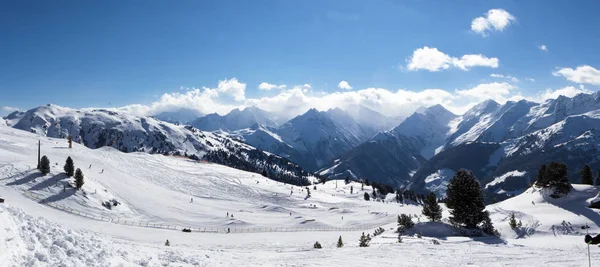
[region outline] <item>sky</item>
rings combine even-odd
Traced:
[[[600,2],[591,0],[570,1],[514,0],[467,1],[387,0],[370,1],[334,0],[183,1],[15,1],[0,1],[0,116],[16,110],[25,110],[49,103],[75,108],[95,107],[116,109],[143,116],[190,107],[205,113],[226,113],[234,108],[252,106],[292,116],[314,107],[320,110],[360,104],[389,116],[407,116],[420,106],[439,104],[458,114],[487,98],[501,102],[523,99],[539,102],[562,94],[568,96],[597,91],[600,84],[600,54],[597,49],[600,37],[596,29],[600,28]]]

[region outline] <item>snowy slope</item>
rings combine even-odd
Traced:
[[[53,105],[48,105],[35,108],[23,113],[7,117],[11,122],[11,127],[32,132],[44,136],[65,138],[71,133],[74,143],[80,143],[91,148],[97,148],[109,146],[124,152],[143,152],[189,156],[195,155],[196,157],[246,170],[261,172],[265,167],[274,173],[286,173],[304,177],[308,174],[299,167],[282,158],[259,151],[253,147],[220,134],[200,131],[189,126],[176,125],[151,118],[137,117],[131,115],[106,110],[90,109],[77,110]],[[63,139],[63,145],[68,140]]]
[[[580,266],[586,263],[587,257],[581,235],[559,226],[564,219],[576,227],[588,222],[591,234],[600,232],[598,214],[580,206],[599,192],[595,187],[574,186],[577,192],[567,199],[544,203],[535,195],[515,198],[489,207],[495,226],[501,230],[504,239],[459,237],[448,224],[428,223],[420,214],[421,206],[390,203],[391,194],[386,202],[363,201],[359,183],[329,182],[317,185],[310,198],[299,188],[267,180],[254,174],[212,164],[199,163],[180,158],[142,153],[121,153],[111,148],[92,150],[76,143],[72,149],[65,149],[61,139],[43,137],[0,126],[0,197],[7,199],[0,207],[0,266],[299,266],[356,266],[389,264],[391,254],[396,262],[413,266]],[[78,211],[114,217],[168,224],[185,224],[194,227],[245,229],[257,229],[261,232],[223,234],[192,233],[119,224],[89,219],[49,207],[47,203],[57,203]],[[335,229],[339,227],[355,227],[368,224],[385,224],[386,232],[372,240],[369,248],[358,248],[360,232],[372,233],[373,229],[356,231],[263,232],[279,228]],[[59,175],[67,155],[73,157],[76,166],[83,169],[86,181],[81,192],[68,189],[65,195],[57,184],[71,182]],[[417,229],[423,232],[423,239],[406,235],[402,244],[396,243],[395,218],[400,213],[413,214]],[[42,153],[49,156],[53,167],[50,174],[43,177],[28,169],[35,164],[36,143],[31,140],[42,140]],[[520,238],[505,228],[510,211],[521,211],[517,215],[527,227],[536,230],[533,234]],[[117,198],[126,209],[107,210],[97,202],[105,189],[108,196]],[[51,198],[41,203],[23,195],[22,191]],[[335,243],[341,235],[345,244],[344,248],[335,248]],[[315,240],[323,244],[323,250],[311,249]],[[600,261],[600,255],[592,253],[592,262]],[[225,212],[235,213],[233,218],[225,218]],[[450,216],[444,207],[444,221]],[[365,192],[371,193],[371,188],[365,185]],[[163,246],[167,238],[172,246]],[[436,239],[441,245],[431,244]]]

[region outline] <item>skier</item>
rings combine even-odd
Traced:
[[[228,228],[227,231],[227,233],[230,233],[230,228]]]
[[[290,212],[290,216],[292,216],[292,212]]]
[[[191,198],[190,203],[193,203],[193,198]]]
[[[91,163],[89,166],[89,169],[91,169]]]
[[[229,217],[229,213],[227,211],[227,216],[225,217]]]
[[[165,246],[170,246],[170,243],[168,239],[167,239],[165,243]]]
[[[101,173],[105,172],[104,171],[104,169],[102,169]]]

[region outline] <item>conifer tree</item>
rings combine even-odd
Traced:
[[[427,196],[424,202],[422,213],[424,215],[430,219],[430,221],[435,222],[441,220],[442,212],[442,210],[437,200],[435,193],[431,192],[427,195]]]
[[[72,177],[74,174],[74,163],[70,156],[66,159],[66,162],[64,166],[64,170],[66,174],[68,177]]]
[[[411,218],[411,217],[405,214],[400,214],[402,215],[398,215],[397,220],[398,227],[398,231],[399,233],[403,233],[407,230],[411,229],[414,227],[414,223]]]
[[[364,198],[367,202],[368,201],[370,200],[370,196],[366,191],[364,194]]]
[[[509,226],[512,228],[510,229],[515,229],[517,227],[517,223],[515,218],[514,213],[511,213],[511,216],[509,220]]]
[[[44,155],[41,159],[40,162],[40,167],[39,169],[44,175],[49,173],[50,171],[50,162],[48,158]]]
[[[368,234],[365,236],[364,232],[363,232],[359,240],[359,247],[369,247],[369,243],[371,240],[371,238],[369,234]]]
[[[596,185],[600,185],[600,168],[597,172]]]
[[[582,178],[581,182],[582,184],[593,185],[593,176],[591,168],[586,164],[585,164],[583,169],[581,172],[581,178]]]
[[[489,216],[489,212],[488,211],[484,211],[483,214],[483,220],[480,228],[486,234],[498,237],[500,236],[500,234],[494,227]]]
[[[321,244],[317,241],[314,245],[313,247],[316,249],[321,249],[322,248]]]
[[[337,243],[337,248],[342,248],[344,246],[341,235],[340,236]]]
[[[455,224],[464,226],[467,228],[475,228],[478,224],[484,220],[484,212],[485,207],[483,193],[480,187],[480,184],[471,171],[462,169],[453,177],[447,188],[447,199],[446,204],[448,208],[452,209],[450,213],[452,215],[450,219]]]
[[[545,164],[543,164],[538,171],[538,173],[536,179],[536,183],[534,183],[538,186],[545,186],[546,184],[545,178],[546,168],[547,168]]]
[[[84,183],[84,176],[82,172],[78,167],[77,169],[74,176],[75,180],[75,184],[77,189],[80,190]]]

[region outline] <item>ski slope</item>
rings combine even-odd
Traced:
[[[393,264],[408,266],[580,266],[587,264],[587,252],[580,229],[576,232],[560,226],[564,219],[575,228],[588,222],[590,232],[599,233],[597,212],[585,207],[587,201],[598,194],[596,187],[575,185],[575,192],[566,199],[550,200],[542,192],[532,189],[514,198],[488,207],[495,225],[503,235],[502,239],[485,237],[476,239],[461,237],[447,224],[426,222],[424,217],[415,218],[415,231],[421,231],[425,237],[407,236],[401,244],[396,243],[396,215],[402,213],[420,215],[420,206],[394,203],[390,194],[386,202],[364,201],[363,192],[371,193],[371,187],[354,183],[348,184],[333,181],[310,187],[311,197],[307,198],[306,189],[275,182],[255,174],[214,164],[202,163],[183,158],[139,153],[123,153],[111,148],[90,149],[76,144],[69,150],[64,139],[42,137],[16,129],[0,126],[0,196],[7,201],[0,205],[0,266],[355,266]],[[184,233],[180,231],[124,225],[108,221],[93,220],[51,207],[50,203],[61,205],[74,211],[105,218],[200,228],[264,229],[254,233]],[[71,155],[77,168],[81,168],[86,178],[82,190],[77,191],[67,186],[74,181],[61,173],[66,157]],[[387,232],[374,238],[369,248],[358,248],[358,242],[361,232],[373,233],[373,229],[350,231],[330,231],[337,228],[359,229],[370,225],[383,225]],[[43,176],[34,170],[37,158],[37,139],[42,141],[42,155],[48,155],[52,166],[50,174]],[[508,228],[508,216],[514,211],[528,229],[525,236]],[[109,210],[100,203],[114,198],[121,204]],[[299,229],[303,232],[270,232],[277,228]],[[341,235],[346,247],[339,249],[334,245]],[[323,244],[323,250],[311,249],[315,240]],[[600,262],[600,253],[593,253],[592,261]],[[40,197],[41,201],[32,199],[23,192]],[[442,245],[431,244],[433,239],[438,240]],[[593,247],[591,252],[600,252],[600,248]],[[172,246],[163,246],[168,238]],[[445,209],[444,218],[450,215]]]

